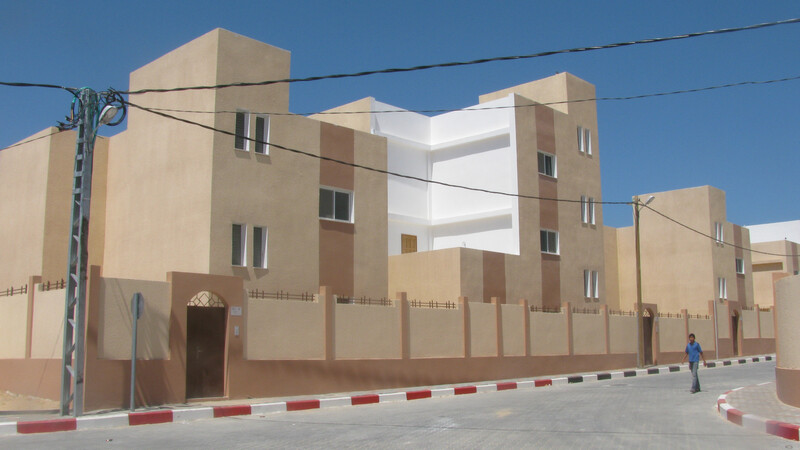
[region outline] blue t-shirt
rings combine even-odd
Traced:
[[[685,351],[689,356],[689,362],[699,362],[700,355],[703,351],[699,343],[696,341],[693,343],[687,343]]]

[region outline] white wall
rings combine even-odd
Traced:
[[[502,108],[513,104],[510,96],[469,108],[481,111],[457,111],[430,118],[420,114],[408,112],[375,114],[373,118],[373,132],[388,138],[388,171],[451,184],[517,194],[516,139],[513,108]],[[473,191],[389,176],[388,181],[389,239],[389,255],[400,254],[400,234],[417,235],[418,251],[462,247],[514,254],[519,254],[518,210],[516,197]],[[396,107],[375,101],[375,110],[400,110]]]
[[[786,239],[795,242],[800,242],[800,220],[781,222],[746,226],[750,231],[750,237],[751,243],[778,241]]]

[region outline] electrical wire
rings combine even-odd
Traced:
[[[716,242],[725,245],[729,245],[736,248],[753,253],[757,253],[771,256],[788,257],[794,257],[798,255],[794,254],[781,254],[761,251],[726,242],[696,229],[660,212],[648,205],[641,205],[644,207],[652,211],[658,215],[682,227]]]
[[[0,151],[3,151],[8,149],[26,144],[32,142],[52,136],[56,134],[58,134],[67,130],[58,129],[57,130],[49,134],[30,139],[23,141],[17,143],[0,149]]]
[[[511,193],[467,186],[427,179],[420,177],[408,175],[363,165],[344,161],[281,145],[264,141],[257,140],[249,137],[239,136],[247,141],[260,144],[313,158],[331,162],[351,167],[383,174],[396,177],[408,179],[425,183],[466,190],[510,197],[551,201],[574,203],[581,203],[581,200],[553,198]],[[236,137],[236,133],[203,124],[187,119],[181,118],[135,104],[127,100],[129,106],[160,116],[203,128],[212,131]],[[631,204],[631,202],[593,202],[596,204]]]
[[[15,87],[30,87],[49,88],[66,90],[72,92],[77,89],[73,88],[58,85],[50,84],[31,83],[19,82],[8,82],[0,81],[0,85],[4,86]]]
[[[460,111],[466,112],[524,108],[539,106],[547,106],[572,103],[578,103],[598,101],[622,101],[692,93],[749,85],[760,85],[800,80],[800,75],[775,79],[756,81],[745,81],[704,87],[661,92],[628,96],[608,97],[600,97],[557,101],[520,105],[513,105],[486,107],[479,107],[444,109],[412,109],[345,111],[328,111],[297,113],[285,112],[249,112],[253,114],[281,116],[294,115],[308,116],[315,115],[342,115],[365,114],[418,113],[444,113]],[[150,107],[153,111],[202,114],[234,114],[242,111],[228,110],[213,111],[203,110],[193,110]]]
[[[432,64],[401,68],[393,68],[349,73],[345,73],[299,78],[291,78],[253,82],[244,82],[210,85],[167,88],[157,88],[141,89],[133,91],[119,91],[120,93],[132,95],[148,93],[157,93],[196,90],[214,90],[232,87],[261,86],[282,83],[308,82],[329,79],[354,78],[377,74],[409,72],[439,68],[482,64],[490,62],[529,59],[562,54],[584,52],[644,44],[648,44],[699,37],[702,36],[738,32],[782,25],[800,23],[800,18],[793,18],[784,20],[757,24],[747,26],[712,30],[665,37],[652,38],[594,46],[547,51],[524,55],[517,55],[486,58],[474,60]]]

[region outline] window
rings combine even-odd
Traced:
[[[352,192],[327,188],[320,188],[319,191],[320,200],[319,205],[319,218],[348,222],[352,222]]]
[[[411,253],[417,252],[417,236],[413,235],[401,234],[401,250],[402,254]]]
[[[725,278],[720,277],[719,279],[718,277],[718,293],[719,299],[723,299],[723,300],[727,299],[727,283]]]
[[[584,270],[584,293],[586,298],[599,299],[599,271]]]
[[[590,224],[595,225],[595,207],[594,198],[588,198],[588,202],[586,196],[581,196],[581,217],[582,223]]]
[[[744,262],[742,258],[736,258],[735,261],[736,273],[739,274],[744,274]]]
[[[239,224],[232,224],[232,265],[237,266],[244,266],[245,262],[246,227],[245,225]]]
[[[542,230],[540,231],[541,247],[541,251],[544,253],[554,254],[558,254],[559,249],[558,236],[558,231]]]
[[[556,178],[556,164],[555,155],[550,154],[542,152],[538,152],[538,169],[539,173]]]
[[[266,155],[269,154],[269,149],[268,145],[269,139],[269,116],[256,116],[255,143],[255,152]]]
[[[266,227],[253,227],[253,267],[258,268],[267,268],[267,241],[268,233]]]
[[[235,138],[235,148],[241,150],[248,151],[249,149],[248,141],[249,133],[249,114],[245,111],[236,111]]]
[[[579,151],[588,155],[592,155],[592,151],[591,130],[579,126],[577,127],[578,147]]]
[[[724,233],[723,224],[719,222],[715,222],[715,239],[717,243],[722,244],[724,243]]]

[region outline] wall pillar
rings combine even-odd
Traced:
[[[531,356],[530,341],[531,331],[530,327],[531,323],[530,318],[530,309],[528,301],[525,299],[520,299],[519,303],[523,308],[524,320],[523,318],[524,334],[524,356]]]
[[[501,301],[499,297],[491,297],[491,303],[495,305],[496,319],[496,346],[497,356],[500,357],[504,356],[503,330],[502,311],[502,306]]]
[[[31,359],[32,343],[33,321],[35,294],[35,285],[43,280],[41,276],[32,276],[28,278],[27,291],[27,318],[25,350],[25,359]]]
[[[406,292],[396,292],[396,301],[398,302],[400,309],[400,317],[401,325],[400,323],[401,337],[401,358],[405,360],[410,359],[410,324],[409,320],[410,312],[410,306],[408,301]]]
[[[323,306],[324,316],[324,324],[325,330],[324,337],[325,341],[324,345],[325,355],[325,359],[329,361],[336,359],[335,344],[335,314],[336,300],[334,295],[332,295],[332,289],[328,286],[321,286],[319,293],[320,302]]]
[[[605,304],[600,305],[600,312],[602,316],[604,331],[605,340],[604,343],[604,354],[610,354],[610,332],[609,323],[608,306]]]
[[[572,310],[570,302],[563,302],[562,307],[565,311],[565,317],[567,334],[568,352],[567,354],[571,356],[574,355],[574,348],[573,325]]]
[[[762,338],[760,321],[760,309],[759,305],[755,305],[754,307],[756,324],[757,326],[757,338],[761,339]]]
[[[469,358],[472,356],[471,351],[471,323],[470,314],[469,301],[467,297],[462,296],[457,299],[462,310],[463,320],[463,332],[464,354],[464,358]]]

